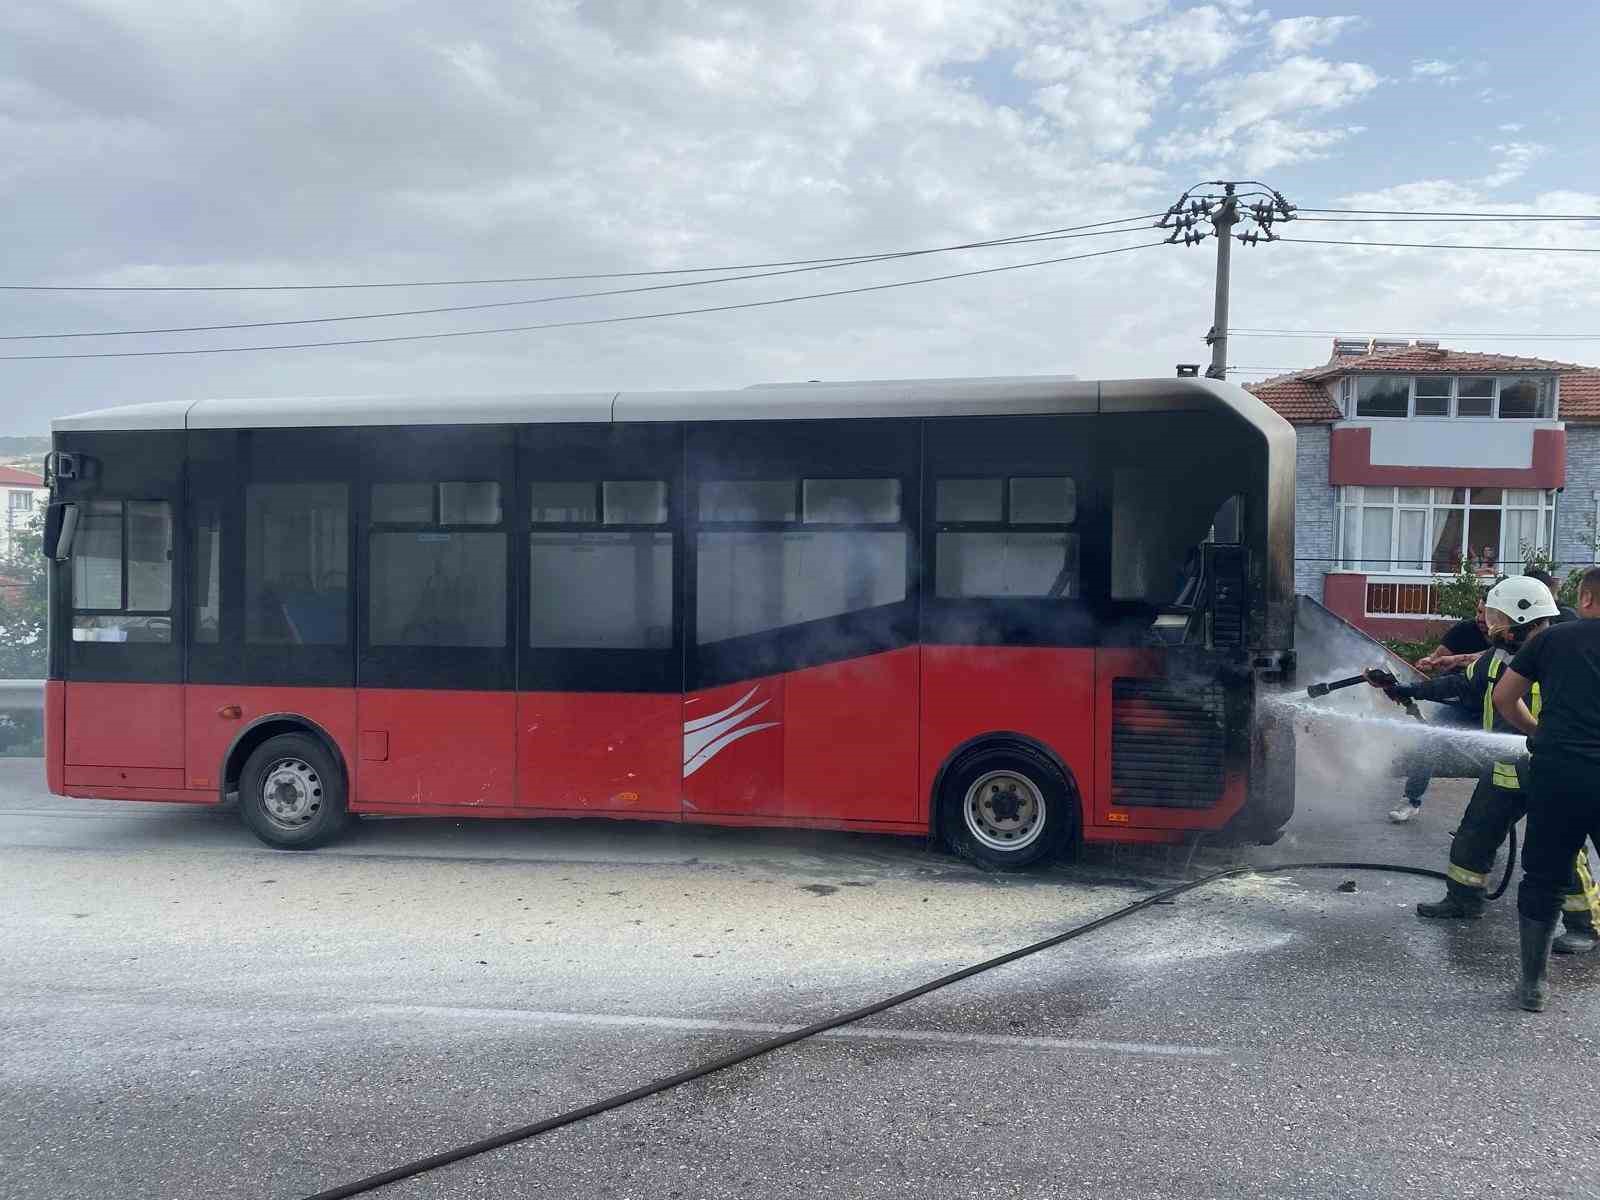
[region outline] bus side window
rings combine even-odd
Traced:
[[[937,480],[935,495],[937,542],[936,595],[946,598],[1021,598],[1076,599],[1080,596],[1079,535],[1071,529],[1076,519],[1076,482],[1068,476],[1017,476],[1013,477],[951,478]]]
[[[898,478],[807,479],[799,480],[708,480],[700,483],[697,544],[697,639],[702,645],[897,603],[907,598],[910,537],[902,522],[901,482]]]
[[[73,640],[80,642],[171,642],[172,636],[173,527],[171,505],[163,501],[93,500],[84,505],[72,551]]]
[[[536,649],[667,649],[673,645],[673,582],[674,536],[668,529],[668,484],[663,480],[548,480],[531,482],[529,549],[529,645]]]
[[[482,528],[502,524],[501,484],[492,481],[378,483],[372,486],[371,509],[368,640],[372,646],[502,647],[507,644],[506,575],[506,533]]]
[[[221,503],[214,500],[202,500],[192,506],[191,640],[200,644],[216,644],[220,641]]]
[[[340,483],[251,483],[246,488],[246,561],[245,566],[246,640],[261,645],[346,644],[348,640],[349,536],[347,486]]]

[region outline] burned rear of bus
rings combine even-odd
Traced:
[[[1241,389],[1192,379],[1100,383],[1044,378],[807,385],[705,393],[210,402],[109,410],[57,422],[52,466],[52,645],[47,744],[52,789],[70,795],[214,804],[236,796],[253,831],[275,846],[308,848],[333,838],[354,814],[624,818],[936,834],[962,854],[1001,867],[1040,861],[1076,839],[1165,841],[1225,829],[1270,837],[1292,811],[1292,759],[1254,719],[1257,684],[1292,669],[1292,430]]]

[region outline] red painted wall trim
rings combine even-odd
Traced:
[[[1365,611],[1368,578],[1365,574],[1342,572],[1325,574],[1323,603],[1328,609],[1373,637],[1417,642],[1435,640],[1455,622],[1449,618],[1427,619],[1367,615]]]
[[[1563,487],[1565,482],[1565,430],[1539,429],[1534,431],[1531,465],[1527,468],[1453,467],[1374,465],[1371,461],[1372,427],[1351,427],[1332,430],[1330,446],[1330,484],[1339,485],[1549,488]]]
[[[1365,611],[1367,576],[1363,574],[1342,573],[1324,575],[1324,590],[1323,603],[1331,612],[1360,627],[1365,619]]]

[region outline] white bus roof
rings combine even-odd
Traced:
[[[1228,408],[1265,432],[1282,420],[1239,387],[1194,377],[1085,382],[1068,376],[960,378],[759,385],[741,390],[478,395],[273,397],[160,401],[107,408],[58,418],[51,423],[55,431],[337,427],[448,424],[514,424],[560,422],[624,422],[949,416]]]

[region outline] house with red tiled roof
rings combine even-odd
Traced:
[[[1432,580],[1467,564],[1486,579],[1518,571],[1535,550],[1554,557],[1562,570],[1596,562],[1596,519],[1600,512],[1600,369],[1549,359],[1443,349],[1435,342],[1337,339],[1328,363],[1247,385],[1249,390],[1297,427],[1296,590],[1322,600],[1329,608],[1378,636],[1423,640],[1441,627]]]
[[[43,510],[48,501],[44,480],[40,475],[14,467],[0,465],[0,492],[5,498],[0,508],[0,563],[10,558],[17,532],[26,528]]]

